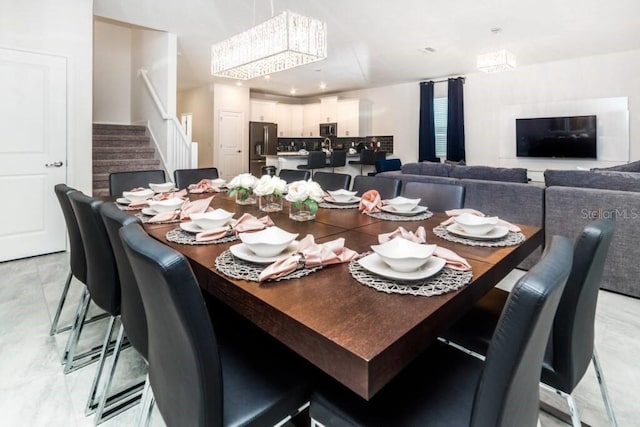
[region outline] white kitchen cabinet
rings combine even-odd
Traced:
[[[319,119],[319,123],[332,123],[337,122],[337,110],[339,101],[337,96],[332,97],[325,97],[321,98],[320,107]]]
[[[303,109],[303,137],[319,137],[320,109],[320,103],[314,103],[310,104],[304,104]]]
[[[276,107],[277,103],[273,101],[270,101],[253,99],[250,102],[250,120],[260,122],[269,122],[276,123]]]
[[[276,119],[275,121],[278,126],[278,137],[287,137],[292,136],[292,122],[291,109],[292,105],[290,104],[276,103]]]
[[[337,109],[338,137],[363,137],[371,134],[371,120],[372,106],[370,102],[366,100],[354,99],[344,99],[337,102]]]
[[[296,137],[300,137],[304,136],[304,105],[291,104],[290,107],[290,117],[291,121],[290,134],[286,136]]]

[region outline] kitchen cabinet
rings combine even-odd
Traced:
[[[337,109],[338,137],[363,137],[371,134],[371,124],[372,106],[370,102],[366,100],[356,99],[344,99],[337,102]]]
[[[319,137],[320,109],[320,103],[314,103],[310,104],[304,104],[303,109],[303,137]]]
[[[319,119],[319,123],[332,123],[337,122],[337,111],[339,102],[337,96],[333,97],[327,97],[321,98],[320,107]]]
[[[295,137],[300,137],[304,136],[304,105],[299,105],[294,104],[290,106],[290,115],[291,121],[290,136]]]
[[[276,103],[276,122],[278,126],[278,137],[288,137],[293,136],[292,131],[292,122],[291,107],[294,106],[290,104]]]
[[[276,107],[277,103],[273,101],[257,100],[250,100],[250,121],[263,122],[269,122],[276,123]]]

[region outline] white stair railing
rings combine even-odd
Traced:
[[[167,114],[154,87],[147,75],[147,70],[141,68],[138,73],[142,79],[155,106],[159,117],[166,126],[166,157],[163,153],[163,150],[157,147],[163,164],[169,175],[173,177],[173,171],[177,169],[187,169],[197,167],[197,143],[192,142],[185,133],[181,124],[175,116]],[[165,132],[154,132],[150,123],[150,131],[157,146],[159,142],[154,138],[162,138]]]

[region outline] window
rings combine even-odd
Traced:
[[[435,137],[435,145],[436,157],[446,157],[447,133],[448,100],[448,98],[445,97],[441,98],[434,98],[434,115]]]

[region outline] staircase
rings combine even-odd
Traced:
[[[156,159],[155,149],[150,143],[150,138],[146,134],[146,127],[134,125],[119,125],[93,124],[93,196],[109,196],[109,174],[113,172],[143,170],[162,169],[160,160]]]

